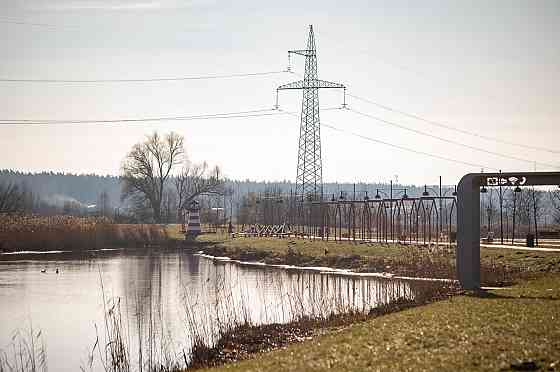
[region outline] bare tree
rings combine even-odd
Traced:
[[[534,230],[534,234],[536,245],[538,247],[538,222],[543,212],[543,207],[541,201],[542,197],[542,193],[533,187],[531,191],[531,199],[533,212]]]
[[[165,223],[170,223],[174,220],[176,220],[175,212],[177,209],[177,199],[175,191],[171,187],[167,187],[164,192],[162,204],[162,212],[164,219]]]
[[[20,191],[18,185],[11,183],[4,184],[0,182],[0,212],[12,212],[21,211],[24,207],[24,202],[25,196],[24,192]]]
[[[174,168],[182,163],[184,155],[184,138],[176,133],[172,132],[164,136],[160,136],[156,131],[152,135],[148,136],[144,142],[135,144],[124,160],[122,166],[122,176],[123,188],[122,199],[132,198],[135,205],[147,205],[151,209],[152,217],[156,223],[160,223],[162,216],[162,203],[165,187]]]
[[[104,217],[110,216],[110,202],[109,195],[106,190],[104,190],[99,194],[97,204],[97,209],[100,216],[106,216]]]
[[[217,166],[209,170],[208,164],[205,162],[201,164],[195,164],[187,163],[179,175],[174,178],[174,182],[177,195],[177,204],[178,210],[186,209],[191,201],[201,195],[223,195],[225,191],[225,183],[220,174],[220,170]]]
[[[560,190],[554,190],[549,193],[552,209],[553,207],[553,216],[555,223],[560,224]]]
[[[532,202],[532,198],[529,190],[523,189],[519,194],[517,201],[518,205],[517,211],[517,215],[519,223],[520,228],[520,232],[529,233],[531,232],[531,227],[532,223],[531,218],[532,206],[533,208]],[[522,227],[526,227],[526,229],[521,229]]]

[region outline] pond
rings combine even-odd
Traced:
[[[273,267],[256,264],[237,263],[174,250],[148,251],[138,250],[68,253],[0,255],[0,347],[10,359],[13,355],[13,345],[16,334],[42,333],[39,339],[44,345],[49,369],[58,371],[103,370],[102,359],[107,341],[107,332],[114,334],[115,327],[119,329],[125,344],[129,346],[129,361],[136,371],[141,356],[144,365],[150,360],[163,360],[170,358],[181,363],[188,358],[192,343],[196,338],[210,344],[215,341],[219,331],[243,322],[255,324],[284,323],[305,315],[322,316],[352,310],[368,312],[371,308],[395,299],[415,297],[413,281],[343,275],[339,272],[327,272],[321,268],[303,270],[291,267]],[[93,365],[90,359],[93,350]]]

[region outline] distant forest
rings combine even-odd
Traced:
[[[119,208],[125,210],[129,207],[121,201],[121,186],[119,177],[107,175],[58,173],[52,172],[29,173],[10,170],[0,170],[0,184],[15,184],[32,195],[34,203],[61,208],[70,203],[75,207],[79,206],[83,208],[92,207],[99,204],[100,196],[105,193],[105,202],[112,208]],[[283,193],[288,194],[295,189],[294,183],[288,181],[268,182],[260,182],[248,180],[243,181],[227,179],[226,186],[232,195],[228,199],[227,203],[235,209],[246,195],[251,192],[258,194],[271,193]],[[350,197],[356,189],[356,197],[362,198],[367,190],[370,197],[375,195],[377,188],[382,189],[388,194],[389,184],[370,184],[326,183],[323,190],[326,195],[339,197],[341,192]],[[408,195],[418,195],[423,191],[423,187],[394,185],[396,196],[401,194],[405,191],[396,189],[407,188]],[[207,199],[205,204],[223,206],[223,199],[220,204],[220,198],[215,197]],[[449,188],[444,188],[445,193]]]
[[[25,211],[30,213],[47,214],[101,214],[111,216],[128,217],[131,222],[145,221],[147,218],[140,217],[125,203],[121,201],[121,185],[119,176],[106,176],[91,174],[80,175],[50,172],[30,173],[8,170],[0,170],[0,185],[17,185],[25,194]],[[294,183],[288,181],[268,182],[225,180],[227,196],[210,196],[201,198],[200,203],[207,218],[211,218],[214,209],[219,207],[223,218],[230,217],[236,220],[239,212],[251,200],[266,195],[288,194],[295,189]],[[518,207],[516,212],[521,220],[529,224],[529,219],[535,217],[544,224],[560,223],[560,190],[548,192],[538,190],[533,201],[528,190],[518,197]],[[390,185],[379,183],[371,184],[325,183],[324,192],[327,198],[340,197],[341,193],[348,198],[356,197],[362,199],[367,191],[369,198],[374,198],[378,188],[382,197],[388,197]],[[497,190],[491,190],[482,198],[481,215],[481,222],[488,220],[492,225],[499,216],[499,196]],[[410,196],[420,196],[424,190],[424,185],[420,186],[393,184],[394,197],[402,197],[405,192]],[[173,187],[169,186],[168,196],[164,206],[167,210],[165,221],[171,223],[176,221],[176,205]],[[511,200],[513,190],[506,189],[503,196],[504,210],[511,215]],[[454,187],[442,186],[442,195],[451,196]],[[437,195],[439,186],[435,185],[428,186],[429,195]]]

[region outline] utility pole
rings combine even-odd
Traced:
[[[318,79],[316,44],[312,25],[310,24],[307,44],[307,48],[302,50],[293,50],[288,52],[289,59],[292,53],[305,57],[305,64],[304,79],[279,86],[277,90],[276,101],[276,108],[278,108],[278,90],[303,90],[303,95],[300,127],[295,195],[300,201],[309,200],[317,200],[323,196],[322,172],[321,143],[319,111],[319,88],[338,88],[346,90],[345,86],[341,84]]]

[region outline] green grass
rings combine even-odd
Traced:
[[[451,273],[455,266],[455,253],[453,248],[443,246],[437,253],[425,246],[414,245],[368,243],[356,243],[345,241],[341,242],[287,238],[283,239],[262,237],[258,238],[244,237],[232,238],[225,234],[205,234],[198,237],[198,241],[223,247],[227,252],[237,252],[241,250],[250,250],[261,251],[280,256],[286,255],[290,250],[304,256],[319,258],[324,258],[326,248],[329,256],[340,256],[357,255],[363,258],[361,267],[353,269],[364,271],[374,271],[384,265],[384,269],[390,272],[401,269],[410,264],[424,264],[429,260],[429,265],[439,269],[441,273]],[[481,264],[483,268],[483,273],[492,271],[495,266],[509,269],[506,271],[553,272],[560,272],[560,253],[556,252],[524,251],[518,251],[510,249],[488,248],[481,247]],[[401,270],[402,274],[408,274],[415,269],[413,265],[407,270]]]
[[[440,370],[506,370],[519,361],[532,361],[545,370],[551,366],[557,370],[560,368],[560,274],[549,274],[541,278],[512,287],[488,292],[484,295],[476,294],[458,296],[447,300],[383,316],[315,337],[311,340],[292,345],[284,349],[258,355],[253,359],[216,368],[211,371],[314,371],[333,370],[342,371],[387,370],[433,371]]]
[[[521,361],[532,361],[544,370],[552,366],[553,370],[560,370],[560,253],[521,251],[493,248],[481,248],[481,263],[488,271],[497,266],[534,273],[531,281],[524,280],[516,286],[494,290],[480,294],[474,293],[453,297],[447,300],[390,314],[355,324],[343,329],[331,330],[308,341],[291,345],[283,349],[256,355],[254,359],[222,366],[211,371],[318,371],[327,370],[350,371],[373,370],[509,370]],[[232,238],[222,234],[208,234],[198,237],[199,242],[223,248],[225,254],[248,250],[266,252],[273,256],[286,256],[291,251],[307,257],[324,258],[326,247],[329,256],[359,255],[362,261],[383,261],[390,267],[396,267],[412,257],[423,256],[438,264],[454,266],[455,256],[454,249],[443,249],[435,253],[425,246],[390,244],[312,241],[300,239],[256,238]]]
[[[246,248],[266,251],[278,254],[285,254],[289,248],[296,250],[300,254],[313,257],[324,256],[326,247],[331,255],[348,255],[353,254],[365,256],[377,256],[392,257],[397,256],[404,251],[408,247],[396,244],[389,245],[385,245],[373,243],[354,243],[346,241],[341,242],[314,240],[287,238],[282,239],[276,238],[261,237],[257,238],[251,237],[240,237],[232,238],[224,234],[205,234],[198,237],[198,241],[218,243],[227,248],[239,249]]]

